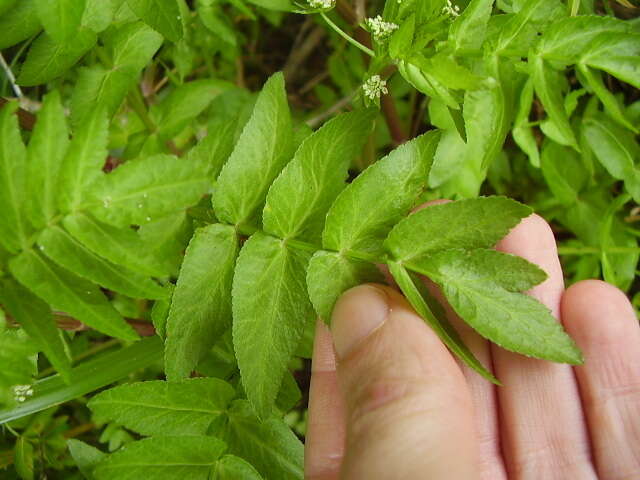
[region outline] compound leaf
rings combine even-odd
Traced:
[[[68,270],[101,286],[134,298],[162,299],[167,297],[168,291],[150,279],[125,267],[115,265],[87,249],[67,232],[59,226],[53,225],[42,231],[38,237],[37,242],[42,252],[53,261]]]
[[[528,290],[544,281],[547,277],[546,273],[537,266],[520,257],[490,249],[479,249],[470,250],[454,249],[437,252],[407,263],[407,268],[426,275],[433,271],[441,272],[446,276],[464,276],[466,281],[480,283],[491,282],[508,291],[520,292]]]
[[[32,250],[25,250],[19,255],[11,259],[9,266],[11,272],[17,280],[56,309],[66,312],[82,322],[95,329],[111,336],[128,340],[134,340],[139,337],[135,332],[124,320],[107,299],[97,286],[46,260]]]
[[[67,212],[77,208],[86,195],[86,189],[90,184],[103,175],[102,168],[107,158],[108,120],[103,108],[97,108],[86,122],[81,125],[74,134],[61,167],[60,177],[61,185],[59,192],[59,206],[62,211]]]
[[[471,51],[480,49],[484,40],[486,27],[490,17],[494,0],[472,0],[464,10],[453,22],[449,30],[449,40],[454,50]]]
[[[253,466],[241,458],[233,455],[224,455],[218,462],[214,480],[262,480],[263,478],[255,469]]]
[[[245,243],[239,255],[233,282],[233,341],[244,387],[250,400],[262,419],[270,416],[283,376],[303,334],[305,325],[313,319],[314,313],[306,292],[305,271],[311,254],[292,248],[283,241],[258,232]]]
[[[231,453],[249,461],[260,473],[266,479],[299,480],[303,479],[303,445],[297,437],[281,419],[273,417],[261,422],[255,414],[249,402],[245,400],[235,400],[228,413],[228,421],[219,434],[227,444]]]
[[[1,284],[0,299],[7,310],[35,343],[40,351],[44,352],[49,361],[65,380],[69,383],[71,366],[70,355],[62,331],[58,329],[52,316],[49,306],[29,291],[11,279],[5,279]]]
[[[391,274],[405,296],[416,311],[434,331],[446,346],[470,367],[491,382],[498,384],[497,380],[479,361],[462,341],[457,332],[447,319],[443,309],[429,293],[419,279],[412,275],[400,264],[391,261],[388,265]]]
[[[74,439],[69,439],[67,442],[67,446],[72,457],[76,465],[82,474],[89,480],[93,480],[94,478],[92,474],[93,470],[97,464],[105,458],[106,454],[94,447],[82,441]]]
[[[513,200],[503,197],[483,197],[429,206],[411,215],[398,223],[390,233],[384,245],[396,260],[408,261],[432,252],[454,248],[490,248],[502,238],[525,217],[532,213],[530,208]]]
[[[484,337],[508,350],[537,358],[558,362],[574,364],[582,364],[582,356],[572,339],[565,333],[562,327],[546,307],[533,298],[523,294],[505,290],[500,284],[485,277],[483,282],[479,282],[473,271],[467,271],[468,263],[434,262],[423,270],[428,273],[430,279],[438,283],[451,306],[462,319]]]
[[[112,421],[143,435],[170,435],[176,432],[185,435],[204,435],[214,421],[223,415],[235,395],[235,391],[232,386],[222,380],[214,378],[192,378],[181,382],[149,381],[121,385],[101,393],[92,398],[88,404],[96,418],[106,421]]]
[[[0,16],[0,31],[2,34],[0,37],[0,49],[4,49],[20,42],[38,33],[42,29],[38,14],[38,8],[36,0],[21,0],[16,2],[16,5],[4,12]]]
[[[384,252],[382,244],[391,229],[416,203],[418,197],[425,189],[435,150],[441,134],[434,132],[425,134],[397,148],[387,156],[365,170],[339,195],[327,213],[325,228],[323,234],[323,245],[327,248],[338,251],[352,251],[363,252],[374,257],[380,257]]]
[[[74,32],[74,38],[62,43],[58,43],[45,33],[41,34],[34,42],[28,53],[17,80],[18,84],[25,86],[33,86],[48,82],[60,76],[79,61],[82,56],[96,44],[97,38],[94,32],[86,28],[81,28]]]
[[[207,436],[162,436],[145,439],[127,444],[126,449],[122,449],[108,456],[96,466],[93,474],[96,480],[137,480],[144,478],[151,480],[209,480],[220,456],[225,452],[226,445],[218,439]]]
[[[34,227],[41,228],[51,220],[57,212],[58,180],[61,165],[69,144],[68,133],[64,112],[58,91],[54,90],[45,96],[42,108],[38,114],[36,123],[27,149],[28,167],[28,192],[27,213]]]
[[[198,202],[209,189],[209,182],[204,171],[195,164],[170,155],[162,154],[130,161],[120,166],[109,174],[103,176],[92,185],[89,200],[90,211],[97,219],[116,226],[125,227],[133,224],[142,225],[169,214],[176,213]]]
[[[169,381],[187,377],[202,358],[231,324],[231,292],[235,262],[239,249],[239,242],[234,228],[229,226],[215,224],[197,230],[187,248],[173,296],[166,327],[167,335],[165,346],[166,373]]]
[[[62,222],[66,230],[76,239],[94,253],[116,264],[126,266],[145,275],[160,277],[166,276],[170,273],[159,259],[150,250],[148,243],[142,240],[137,232],[128,227],[118,228],[101,222],[87,214],[80,212],[65,216]]]
[[[337,116],[304,140],[296,152],[292,161],[288,163],[270,187],[263,212],[263,222],[265,231],[281,238],[300,238],[307,241],[319,242],[326,214],[338,194],[344,189],[349,167],[360,152],[372,129],[376,111],[372,110],[360,110]]]
[[[258,97],[251,117],[245,126],[235,147],[228,161],[222,169],[212,199],[216,215],[222,220],[229,223],[239,225],[247,224],[255,226],[270,185],[290,159],[292,130],[291,121],[282,74],[278,73],[274,75],[267,81]]]
[[[132,11],[137,15],[146,23],[160,33],[166,38],[174,42],[179,41],[183,35],[183,25],[180,10],[176,0],[126,0]]]
[[[0,109],[0,210],[2,214],[0,218],[0,242],[9,253],[16,253],[26,241],[26,220],[23,214],[24,205],[23,198],[25,187],[25,168],[26,150],[21,138],[17,118],[14,114],[18,103],[11,103]]]
[[[110,117],[114,114],[122,102],[127,93],[135,83],[141,70],[146,66],[162,44],[162,36],[141,22],[131,22],[114,29],[113,33],[105,39],[105,47],[111,54],[112,64],[110,69],[100,65],[81,68],[72,98],[72,119],[74,125],[78,125],[98,107],[104,107]]]
[[[374,264],[349,258],[334,252],[317,251],[311,259],[308,268],[306,280],[309,296],[316,312],[325,322],[329,322],[334,305],[340,296],[347,290],[361,284],[371,282],[384,282],[384,277]]]
[[[63,43],[69,41],[76,35],[82,19],[85,8],[85,0],[36,0],[38,16],[48,35],[57,43]]]

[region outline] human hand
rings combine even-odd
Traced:
[[[591,280],[578,283],[565,291],[553,233],[543,219],[535,215],[524,220],[496,248],[519,255],[541,266],[550,277],[529,293],[548,306],[583,351],[585,364],[576,368],[515,355],[485,341],[448,311],[462,338],[481,362],[490,367],[504,385],[498,388],[457,362],[433,332],[397,292],[388,287],[365,285],[346,292],[334,309],[331,331],[319,321],[314,349],[304,472],[308,480],[444,479],[448,480],[563,479],[640,479],[640,329],[632,307],[622,292],[604,282]]]

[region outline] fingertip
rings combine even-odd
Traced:
[[[600,280],[584,280],[573,285],[567,289],[562,298],[561,309],[563,321],[566,329],[581,347],[597,344],[603,345],[614,344],[638,334],[638,322],[633,309],[626,295],[621,290],[610,284]]]
[[[365,284],[350,289],[343,294],[334,307],[331,323],[331,329],[336,353],[339,359],[346,357],[353,349],[384,324],[388,316],[390,305],[388,293],[383,286],[374,284]]]

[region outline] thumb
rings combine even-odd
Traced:
[[[478,477],[477,447],[472,414],[473,408],[470,392],[458,365],[435,334],[411,308],[400,294],[390,288],[374,285],[363,285],[347,291],[336,304],[332,319],[332,331],[338,363],[337,368],[338,379],[347,410],[347,437],[341,475],[342,479],[397,479],[439,478],[471,480]]]

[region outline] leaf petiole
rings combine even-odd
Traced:
[[[331,20],[328,17],[324,12],[320,12],[321,17],[326,21],[329,26],[348,42],[368,55],[372,57],[376,57],[374,51],[363,45],[357,41],[347,34]]]

